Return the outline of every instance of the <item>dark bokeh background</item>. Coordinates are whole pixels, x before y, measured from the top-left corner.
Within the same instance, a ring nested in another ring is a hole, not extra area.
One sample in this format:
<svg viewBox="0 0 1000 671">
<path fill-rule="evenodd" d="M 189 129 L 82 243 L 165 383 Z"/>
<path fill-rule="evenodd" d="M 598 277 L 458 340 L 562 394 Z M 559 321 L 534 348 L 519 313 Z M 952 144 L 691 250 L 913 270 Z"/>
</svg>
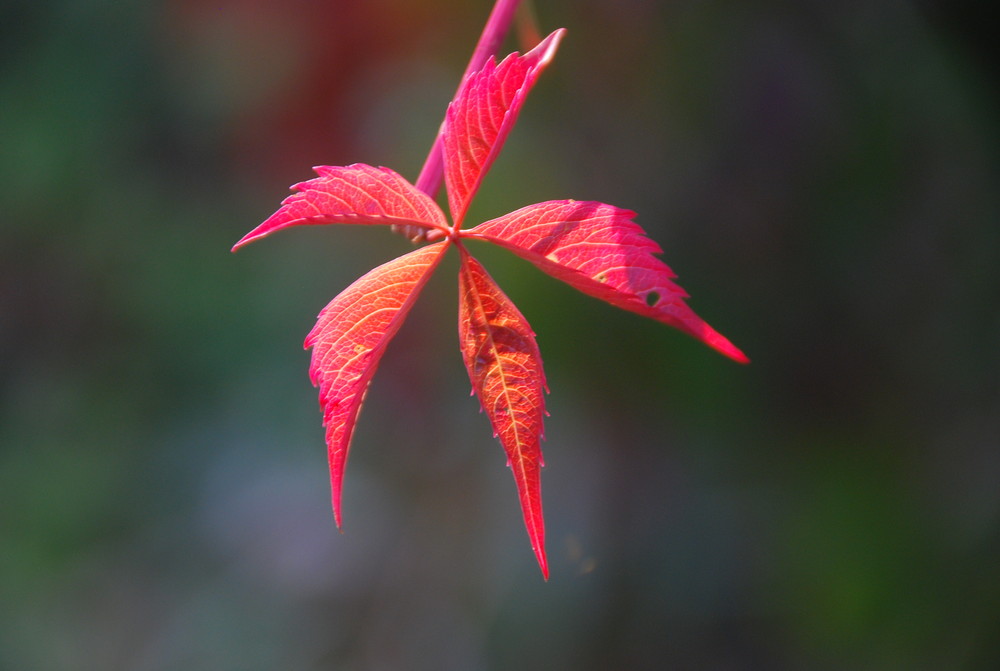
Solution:
<svg viewBox="0 0 1000 671">
<path fill-rule="evenodd" d="M 461 366 L 455 331 L 455 258 L 440 268 L 383 363 L 362 416 L 346 481 L 344 535 L 332 525 L 320 418 L 301 343 L 319 309 L 358 275 L 410 247 L 387 230 L 319 227 L 289 231 L 232 256 L 227 250 L 318 164 L 382 163 L 414 179 L 490 6 L 454 0 L 187 0 L 161 3 L 100 0 L 5 0 L 0 15 L 0 669 L 27 669 L 963 669 L 1000 669 L 1000 222 L 997 67 L 983 2 L 538 1 L 542 31 L 565 25 L 570 31 L 476 203 L 471 222 L 547 198 L 593 199 L 635 209 L 703 316 L 752 356 L 741 368 L 672 330 L 581 296 L 501 250 L 475 250 L 537 330 L 551 387 L 544 485 L 552 580 L 542 583 L 522 527 L 514 486 Z"/>
</svg>

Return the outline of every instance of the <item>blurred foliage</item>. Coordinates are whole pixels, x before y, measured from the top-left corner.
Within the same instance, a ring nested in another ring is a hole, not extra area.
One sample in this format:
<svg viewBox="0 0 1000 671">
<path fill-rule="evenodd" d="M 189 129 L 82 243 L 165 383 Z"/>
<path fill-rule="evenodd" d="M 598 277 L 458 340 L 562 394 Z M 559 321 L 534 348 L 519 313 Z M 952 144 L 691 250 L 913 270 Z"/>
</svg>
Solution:
<svg viewBox="0 0 1000 671">
<path fill-rule="evenodd" d="M 319 416 L 301 342 L 318 310 L 353 279 L 410 244 L 387 231 L 320 228 L 288 232 L 232 256 L 227 250 L 317 164 L 373 163 L 415 176 L 489 9 L 487 2 L 180 0 L 166 3 L 95 0 L 4 0 L 0 10 L 0 669 L 658 669 L 662 668 L 991 669 L 1000 665 L 1000 310 L 997 61 L 977 3 L 585 0 L 536 3 L 541 27 L 570 29 L 559 55 L 539 85 L 470 216 L 486 218 L 538 200 L 572 197 L 634 208 L 703 316 L 752 356 L 750 367 L 736 366 L 677 333 L 581 296 L 501 250 L 475 249 L 537 330 L 552 389 L 544 481 L 553 580 L 542 585 L 520 522 L 515 490 L 462 370 L 454 331 L 454 258 L 443 265 L 383 362 L 362 417 L 346 482 L 344 535 L 333 526 Z"/>
</svg>

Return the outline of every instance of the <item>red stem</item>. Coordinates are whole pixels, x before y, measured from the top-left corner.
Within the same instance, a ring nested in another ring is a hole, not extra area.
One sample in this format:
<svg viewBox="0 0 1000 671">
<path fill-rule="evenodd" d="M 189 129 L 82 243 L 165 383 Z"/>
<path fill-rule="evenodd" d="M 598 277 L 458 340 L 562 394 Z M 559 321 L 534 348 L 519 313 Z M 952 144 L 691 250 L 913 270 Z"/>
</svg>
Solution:
<svg viewBox="0 0 1000 671">
<path fill-rule="evenodd" d="M 497 0 L 489 17 L 475 49 L 458 87 L 459 91 L 467 78 L 473 73 L 481 69 L 489 57 L 496 55 L 513 21 L 520 0 Z M 435 198 L 443 180 L 443 171 L 442 138 L 439 130 L 434 142 L 415 185 L 420 190 Z"/>
</svg>

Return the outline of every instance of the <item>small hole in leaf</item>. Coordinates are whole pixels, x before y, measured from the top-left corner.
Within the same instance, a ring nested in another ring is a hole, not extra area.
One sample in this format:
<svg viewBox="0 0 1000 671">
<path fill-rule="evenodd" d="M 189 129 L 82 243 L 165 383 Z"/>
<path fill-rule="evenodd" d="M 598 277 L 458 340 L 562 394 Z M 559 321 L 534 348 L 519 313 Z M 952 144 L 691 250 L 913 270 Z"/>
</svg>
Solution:
<svg viewBox="0 0 1000 671">
<path fill-rule="evenodd" d="M 660 293 L 653 291 L 649 291 L 645 296 L 645 301 L 648 307 L 653 307 L 658 303 L 660 299 Z"/>
</svg>

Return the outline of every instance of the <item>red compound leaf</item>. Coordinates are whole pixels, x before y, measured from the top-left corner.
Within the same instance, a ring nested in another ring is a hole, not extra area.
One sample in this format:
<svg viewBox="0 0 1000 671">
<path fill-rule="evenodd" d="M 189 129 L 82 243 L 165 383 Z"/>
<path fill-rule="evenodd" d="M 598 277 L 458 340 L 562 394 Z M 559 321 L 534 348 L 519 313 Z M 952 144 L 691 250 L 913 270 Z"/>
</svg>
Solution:
<svg viewBox="0 0 1000 671">
<path fill-rule="evenodd" d="M 543 575 L 548 578 L 540 482 L 546 384 L 540 354 L 530 325 L 482 267 L 462 246 L 463 237 L 484 240 L 509 249 L 560 280 L 606 302 L 677 327 L 737 361 L 747 362 L 746 356 L 700 318 L 686 304 L 687 295 L 673 280 L 675 275 L 657 256 L 663 251 L 632 221 L 635 213 L 597 202 L 553 201 L 532 205 L 467 230 L 460 229 L 471 201 L 509 134 L 530 89 L 554 55 L 564 32 L 560 28 L 523 56 L 514 52 L 497 65 L 492 57 L 464 81 L 447 112 L 438 140 L 418 183 L 429 191 L 436 191 L 441 169 L 433 163 L 443 156 L 453 228 L 433 199 L 392 170 L 360 164 L 314 168 L 320 177 L 298 184 L 274 214 L 238 242 L 234 249 L 289 226 L 325 224 L 389 225 L 415 239 L 448 239 L 419 249 L 371 270 L 336 297 L 321 313 L 304 346 L 313 349 L 310 376 L 319 391 L 329 457 L 333 511 L 340 527 L 342 483 L 351 439 L 367 389 L 382 355 L 446 250 L 454 241 L 462 253 L 459 277 L 459 332 L 462 355 L 473 387 L 503 447 L 515 479 L 527 533 Z"/>
</svg>

